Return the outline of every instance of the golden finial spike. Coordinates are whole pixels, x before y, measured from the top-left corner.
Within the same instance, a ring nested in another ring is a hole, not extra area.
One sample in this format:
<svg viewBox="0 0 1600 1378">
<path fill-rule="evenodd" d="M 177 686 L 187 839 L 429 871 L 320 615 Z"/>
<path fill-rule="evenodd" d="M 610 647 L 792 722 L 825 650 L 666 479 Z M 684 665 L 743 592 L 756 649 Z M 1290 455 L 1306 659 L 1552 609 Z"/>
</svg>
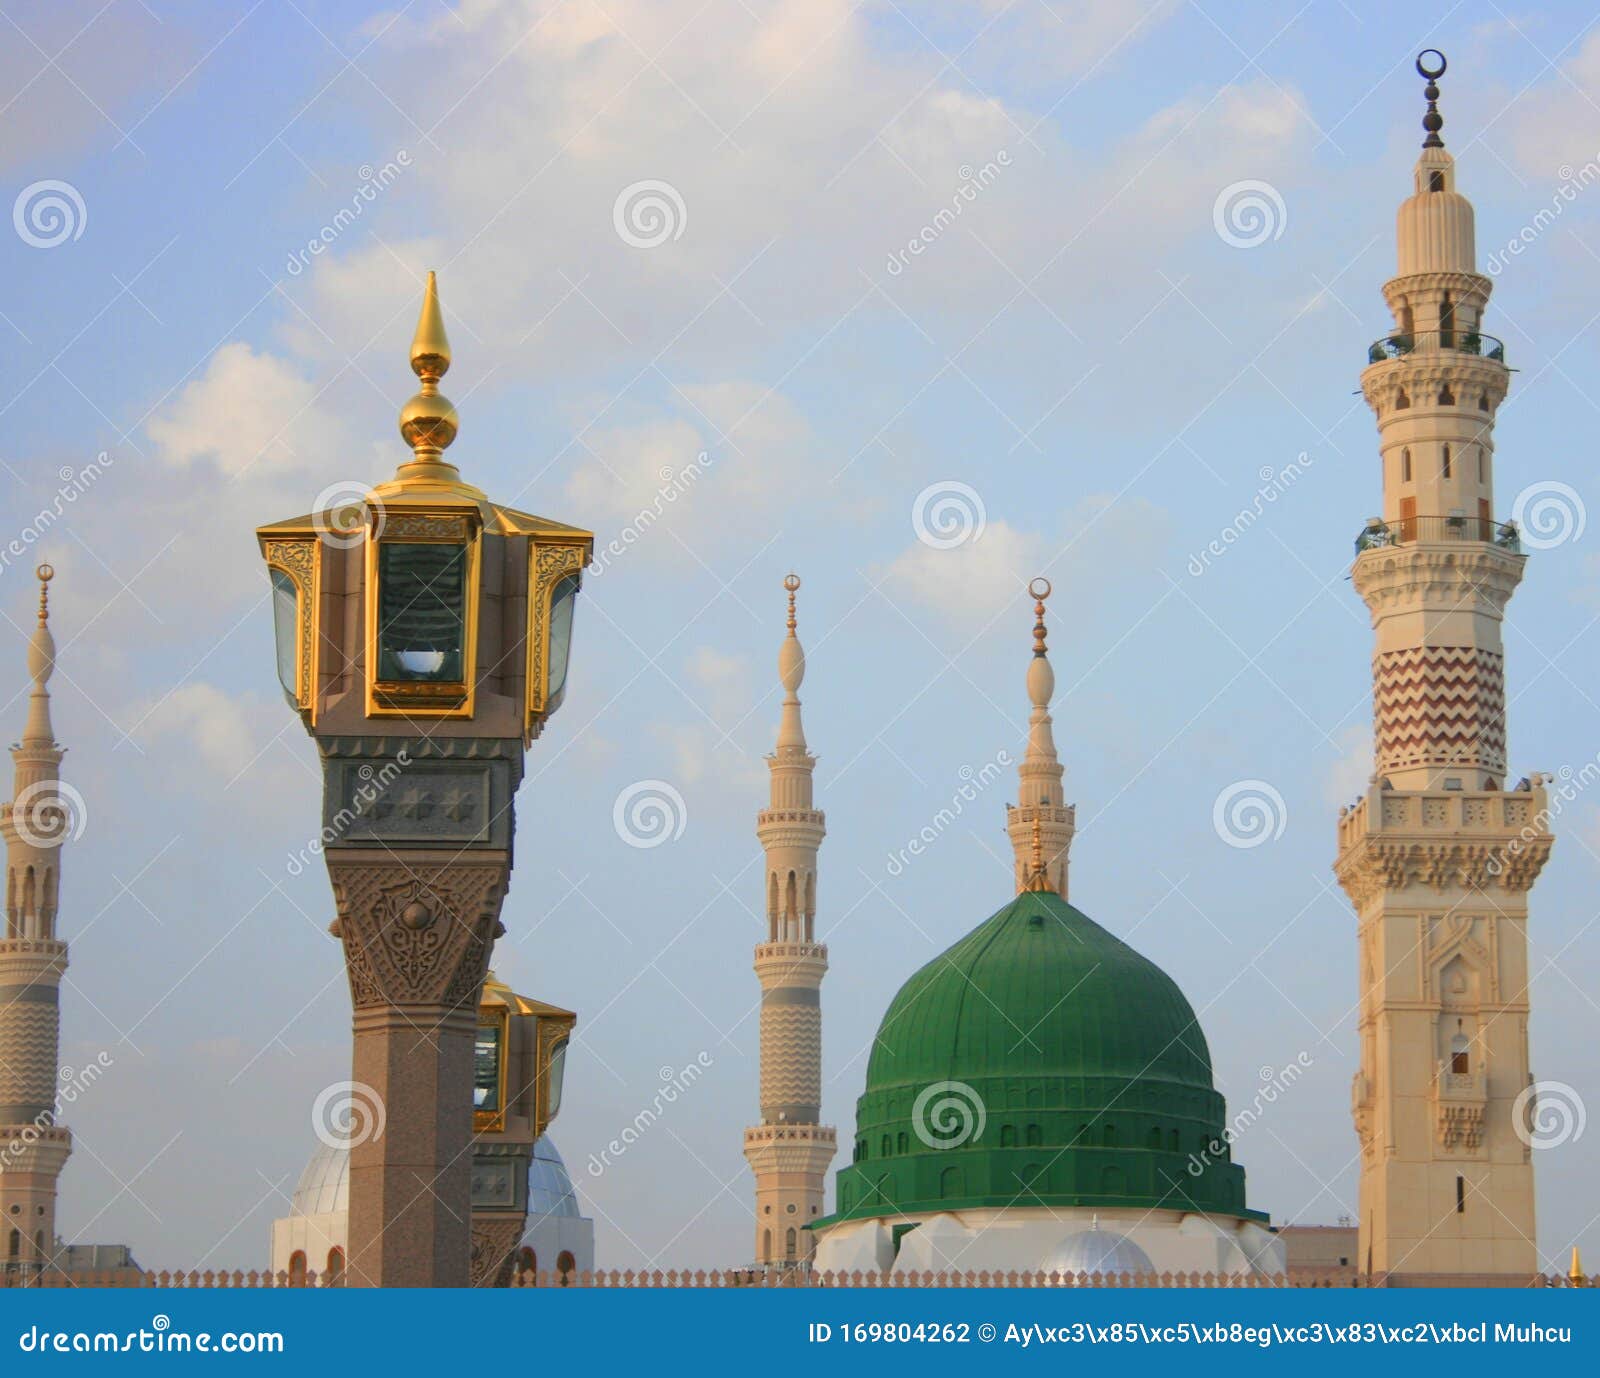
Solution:
<svg viewBox="0 0 1600 1378">
<path fill-rule="evenodd" d="M 40 597 L 38 613 L 38 624 L 42 626 L 46 625 L 48 620 L 48 586 L 55 573 L 53 567 L 47 563 L 41 563 L 36 570 L 36 574 L 40 582 Z"/>
<path fill-rule="evenodd" d="M 796 592 L 801 585 L 801 579 L 792 572 L 783 579 L 783 586 L 788 594 L 787 630 L 790 636 L 794 636 L 797 628 L 796 609 Z"/>
<path fill-rule="evenodd" d="M 1044 619 L 1045 601 L 1053 591 L 1050 581 L 1040 576 L 1029 582 L 1028 591 L 1035 600 L 1036 623 L 1033 630 L 1034 638 L 1033 654 L 1037 657 L 1043 657 L 1047 655 L 1046 640 L 1046 628 Z"/>
<path fill-rule="evenodd" d="M 1575 1285 L 1583 1285 L 1585 1281 L 1585 1276 L 1582 1265 L 1578 1245 L 1573 1245 L 1571 1252 L 1571 1258 L 1569 1272 L 1569 1279 Z"/>
<path fill-rule="evenodd" d="M 411 348 L 410 361 L 413 371 L 425 382 L 437 382 L 449 368 L 451 360 L 450 348 L 440 309 L 435 271 L 429 270 L 427 277 L 424 300 Z"/>
<path fill-rule="evenodd" d="M 412 461 L 401 469 L 402 476 L 449 481 L 456 481 L 456 469 L 442 458 L 442 452 L 455 440 L 459 421 L 454 406 L 439 392 L 438 381 L 450 366 L 450 351 L 442 320 L 434 271 L 429 271 L 423 304 L 411 350 L 410 363 L 421 382 L 420 390 L 403 407 L 400 414 L 400 432 L 415 453 Z"/>
<path fill-rule="evenodd" d="M 1024 889 L 1033 892 L 1047 892 L 1053 889 L 1043 862 L 1041 816 L 1043 807 L 1037 807 L 1034 811 L 1032 830 L 1032 868 Z"/>
</svg>

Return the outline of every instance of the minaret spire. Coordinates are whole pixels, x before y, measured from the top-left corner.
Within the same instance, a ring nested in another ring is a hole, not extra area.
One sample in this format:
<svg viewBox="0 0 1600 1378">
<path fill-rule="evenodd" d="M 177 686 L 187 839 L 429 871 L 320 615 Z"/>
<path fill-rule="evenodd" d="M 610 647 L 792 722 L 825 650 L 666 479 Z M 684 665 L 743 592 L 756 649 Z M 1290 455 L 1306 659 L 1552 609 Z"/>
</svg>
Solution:
<svg viewBox="0 0 1600 1378">
<path fill-rule="evenodd" d="M 1019 803 L 1008 807 L 1008 829 L 1015 857 L 1015 882 L 1018 890 L 1052 890 L 1066 899 L 1068 891 L 1068 855 L 1075 828 L 1075 810 L 1064 802 L 1063 782 L 1064 769 L 1057 754 L 1049 706 L 1055 690 L 1054 672 L 1048 655 L 1045 603 L 1053 590 L 1049 580 L 1041 577 L 1028 584 L 1028 593 L 1035 600 L 1032 655 L 1025 682 L 1031 707 L 1027 741 L 1019 771 Z"/>
<path fill-rule="evenodd" d="M 1427 148 L 1444 148 L 1440 133 L 1443 126 L 1443 118 L 1438 109 L 1437 103 L 1440 93 L 1436 80 L 1447 70 L 1447 63 L 1443 54 L 1437 50 L 1429 49 L 1422 52 L 1416 60 L 1416 69 L 1427 81 L 1423 94 L 1428 103 L 1422 124 L 1426 134 L 1422 147 Z"/>
<path fill-rule="evenodd" d="M 1383 511 L 1359 532 L 1350 580 L 1368 607 L 1373 629 L 1374 769 L 1368 792 L 1340 814 L 1336 873 L 1357 912 L 1360 1062 L 1351 1105 L 1361 1146 L 1359 1254 L 1370 1272 L 1446 1276 L 1503 1274 L 1525 1279 L 1536 1271 L 1533 1163 L 1521 1115 L 1529 1084 L 1528 896 L 1551 847 L 1547 794 L 1538 775 L 1507 791 L 1504 616 L 1525 564 L 1515 526 L 1496 517 L 1494 423 L 1511 378 L 1500 342 L 1483 331 L 1492 282 L 1476 264 L 1473 207 L 1456 188 L 1456 166 L 1441 140 L 1437 80 L 1447 65 L 1432 49 L 1417 58 L 1428 104 L 1413 191 L 1397 211 L 1397 273 L 1382 288 L 1394 325 L 1370 347 L 1360 386 L 1377 422 Z"/>
<path fill-rule="evenodd" d="M 825 832 L 824 814 L 813 807 L 814 757 L 810 755 L 804 735 L 798 691 L 805 676 L 805 656 L 797 635 L 796 596 L 801 580 L 791 572 L 782 582 L 788 596 L 786 635 L 779 650 L 779 678 L 784 691 L 775 751 L 769 757 L 770 805 L 758 815 L 757 834 L 767 856 L 764 882 L 767 934 L 755 950 L 754 967 L 762 987 L 760 1031 L 760 1124 L 745 1130 L 744 1150 L 756 1179 L 756 1262 L 763 1267 L 781 1268 L 803 1264 L 812 1256 L 814 1237 L 804 1226 L 821 1216 L 827 1167 L 836 1149 L 835 1129 L 821 1124 L 821 981 L 827 970 L 827 948 L 815 938 L 818 851 Z"/>
<path fill-rule="evenodd" d="M 27 666 L 32 685 L 23 737 L 11 750 L 14 762 L 14 795 L 0 812 L 0 830 L 6 849 L 5 931 L 0 946 L 0 1147 L 6 1156 L 0 1174 L 0 1269 L 32 1279 L 51 1267 L 55 1256 L 56 1182 L 71 1149 L 71 1133 L 54 1122 L 59 1046 L 58 988 L 67 963 L 67 945 L 56 936 L 61 851 L 72 824 L 61 797 L 59 768 L 64 752 L 54 737 L 47 684 L 55 665 L 56 651 L 48 623 L 48 587 L 55 571 L 44 563 L 37 570 L 40 592 L 37 622 L 29 642 Z"/>
</svg>

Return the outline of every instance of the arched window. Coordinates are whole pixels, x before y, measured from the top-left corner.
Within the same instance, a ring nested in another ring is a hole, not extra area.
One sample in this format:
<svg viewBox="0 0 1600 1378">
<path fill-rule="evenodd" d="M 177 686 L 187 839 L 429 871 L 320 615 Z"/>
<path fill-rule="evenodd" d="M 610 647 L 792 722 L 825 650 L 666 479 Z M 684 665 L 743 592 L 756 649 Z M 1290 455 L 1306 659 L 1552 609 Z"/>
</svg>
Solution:
<svg viewBox="0 0 1600 1378">
<path fill-rule="evenodd" d="M 1490 410 L 1489 401 L 1486 392 L 1480 393 L 1479 406 L 1479 411 L 1487 412 Z"/>
<path fill-rule="evenodd" d="M 300 1287 L 305 1286 L 307 1268 L 305 1252 L 297 1250 L 292 1253 L 289 1260 L 289 1286 Z"/>
<path fill-rule="evenodd" d="M 786 1258 L 791 1260 L 797 1257 L 797 1230 L 793 1227 L 789 1227 L 786 1232 L 785 1249 Z"/>
<path fill-rule="evenodd" d="M 944 1169 L 940 1177 L 940 1195 L 942 1199 L 958 1199 L 964 1195 L 964 1178 L 961 1168 L 952 1166 Z"/>
<path fill-rule="evenodd" d="M 779 934 L 778 926 L 779 906 L 779 885 L 776 871 L 769 875 L 769 896 L 768 900 L 769 914 L 769 941 L 777 941 Z"/>
<path fill-rule="evenodd" d="M 345 1260 L 343 1249 L 334 1246 L 328 1253 L 326 1265 L 326 1271 L 322 1280 L 324 1286 L 333 1287 L 342 1286 Z"/>
<path fill-rule="evenodd" d="M 14 1228 L 10 1232 L 8 1254 L 9 1258 L 14 1259 L 18 1258 L 20 1249 L 20 1232 Z"/>
<path fill-rule="evenodd" d="M 1480 484 L 1486 482 L 1486 462 L 1483 448 L 1481 445 L 1477 447 L 1477 477 Z"/>
<path fill-rule="evenodd" d="M 1180 1151 L 1180 1132 L 1176 1129 L 1170 1130 L 1169 1141 L 1169 1150 L 1176 1153 Z"/>
<path fill-rule="evenodd" d="M 1000 1143 L 1002 1148 L 1016 1147 L 1017 1137 L 1015 1126 L 1008 1124 L 1001 1127 Z"/>
<path fill-rule="evenodd" d="M 908 1135 L 903 1131 L 897 1134 L 897 1152 L 903 1154 L 908 1151 Z"/>
<path fill-rule="evenodd" d="M 770 1228 L 763 1230 L 762 1237 L 762 1255 L 763 1261 L 770 1259 L 772 1255 L 772 1233 Z"/>
<path fill-rule="evenodd" d="M 1440 309 L 1440 344 L 1442 348 L 1451 349 L 1455 348 L 1455 307 L 1448 293 L 1443 298 Z"/>
<path fill-rule="evenodd" d="M 558 1256 L 556 1266 L 559 1277 L 559 1286 L 570 1286 L 575 1281 L 576 1263 L 574 1256 L 570 1251 L 562 1251 Z"/>
<path fill-rule="evenodd" d="M 1162 1136 L 1159 1127 L 1154 1127 L 1150 1130 L 1149 1137 L 1149 1145 L 1150 1149 L 1159 1151 L 1162 1143 Z"/>
<path fill-rule="evenodd" d="M 1445 179 L 1442 170 L 1430 170 L 1428 189 L 1430 193 L 1441 192 L 1445 190 Z"/>
<path fill-rule="evenodd" d="M 882 1135 L 881 1150 L 881 1156 L 886 1157 L 891 1156 L 892 1150 L 892 1142 L 891 1137 L 887 1134 Z"/>
<path fill-rule="evenodd" d="M 1403 448 L 1401 459 L 1401 477 L 1403 482 L 1410 482 L 1412 478 L 1411 454 L 1409 448 Z"/>
<path fill-rule="evenodd" d="M 1115 1126 L 1109 1123 L 1104 1126 L 1103 1137 L 1103 1144 L 1108 1147 L 1116 1145 L 1116 1133 Z"/>
<path fill-rule="evenodd" d="M 1459 1033 L 1452 1039 L 1451 1052 L 1451 1071 L 1455 1074 L 1467 1074 L 1470 1070 L 1470 1048 L 1469 1041 L 1465 1035 Z"/>
<path fill-rule="evenodd" d="M 1442 478 L 1449 479 L 1452 475 L 1452 464 L 1451 449 L 1449 445 L 1445 444 L 1442 450 Z"/>
<path fill-rule="evenodd" d="M 1439 405 L 1450 406 L 1455 405 L 1456 399 L 1454 394 L 1447 383 L 1441 387 L 1438 398 Z"/>
<path fill-rule="evenodd" d="M 1027 1146 L 1042 1146 L 1042 1132 L 1040 1126 L 1036 1124 L 1028 1124 L 1025 1129 L 1025 1142 Z"/>
<path fill-rule="evenodd" d="M 1404 389 L 1400 389 L 1397 395 L 1395 406 L 1397 410 L 1404 409 L 1408 409 L 1411 405 L 1409 397 Z"/>
</svg>

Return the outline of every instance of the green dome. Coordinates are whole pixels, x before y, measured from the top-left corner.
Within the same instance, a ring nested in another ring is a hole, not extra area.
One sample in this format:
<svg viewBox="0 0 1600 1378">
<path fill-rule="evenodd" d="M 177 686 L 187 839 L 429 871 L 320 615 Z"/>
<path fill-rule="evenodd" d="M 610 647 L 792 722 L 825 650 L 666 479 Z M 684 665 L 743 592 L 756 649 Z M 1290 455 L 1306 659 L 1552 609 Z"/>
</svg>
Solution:
<svg viewBox="0 0 1600 1378">
<path fill-rule="evenodd" d="M 1193 1010 L 1177 986 L 1162 970 L 1051 891 L 1023 893 L 908 980 L 890 1005 L 878 1031 L 858 1107 L 853 1162 L 837 1174 L 837 1213 L 818 1224 L 904 1213 L 1014 1206 L 1165 1208 L 1265 1220 L 1245 1207 L 1244 1171 L 1231 1163 L 1223 1135 L 1225 1104 L 1213 1087 L 1209 1051 Z"/>
</svg>

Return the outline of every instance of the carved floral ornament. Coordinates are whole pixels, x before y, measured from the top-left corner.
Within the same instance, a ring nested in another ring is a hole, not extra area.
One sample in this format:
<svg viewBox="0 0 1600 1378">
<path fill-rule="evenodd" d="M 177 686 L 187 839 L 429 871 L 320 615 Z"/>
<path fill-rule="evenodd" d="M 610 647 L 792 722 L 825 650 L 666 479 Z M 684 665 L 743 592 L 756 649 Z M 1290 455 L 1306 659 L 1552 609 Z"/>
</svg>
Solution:
<svg viewBox="0 0 1600 1378">
<path fill-rule="evenodd" d="M 359 1008 L 398 1003 L 439 1003 L 446 1007 L 475 1006 L 494 939 L 501 930 L 498 920 L 506 869 L 503 861 L 482 865 L 455 864 L 431 870 L 393 862 L 352 861 L 330 855 L 328 865 L 338 907 L 337 934 L 344 941 L 354 1004 Z"/>
<path fill-rule="evenodd" d="M 1460 843 L 1383 842 L 1369 839 L 1353 852 L 1341 857 L 1335 869 L 1341 885 L 1358 908 L 1383 893 L 1423 882 L 1438 893 L 1454 887 L 1484 892 L 1497 888 L 1509 892 L 1529 891 L 1548 857 L 1552 840 L 1544 835 L 1527 840 L 1509 839 L 1501 846 Z"/>
</svg>

